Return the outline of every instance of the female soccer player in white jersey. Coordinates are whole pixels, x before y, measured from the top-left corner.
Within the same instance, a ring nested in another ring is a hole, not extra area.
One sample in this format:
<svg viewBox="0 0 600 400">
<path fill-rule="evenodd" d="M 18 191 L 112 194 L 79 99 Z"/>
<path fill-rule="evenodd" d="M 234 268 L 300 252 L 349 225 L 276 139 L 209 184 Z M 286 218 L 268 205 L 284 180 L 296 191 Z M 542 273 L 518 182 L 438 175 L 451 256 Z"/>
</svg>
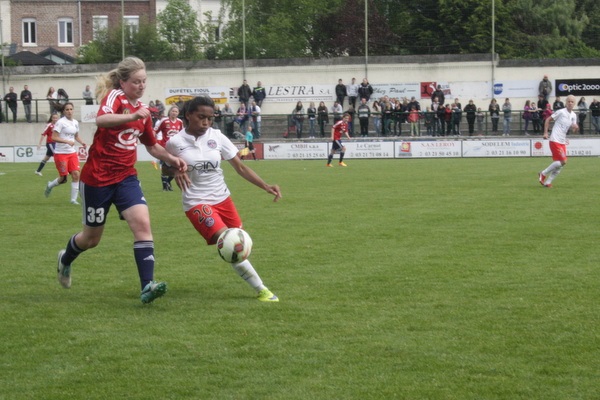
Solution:
<svg viewBox="0 0 600 400">
<path fill-rule="evenodd" d="M 126 221 L 134 237 L 133 250 L 142 290 L 140 299 L 144 303 L 149 303 L 164 294 L 167 289 L 166 283 L 154 281 L 154 245 L 148 208 L 134 166 L 137 156 L 137 142 L 141 142 L 152 156 L 168 163 L 183 172 L 188 168 L 184 161 L 170 154 L 156 142 L 149 109 L 139 100 L 144 94 L 146 86 L 146 71 L 143 61 L 134 57 L 128 57 L 121 61 L 117 67 L 99 80 L 96 90 L 97 98 L 102 98 L 96 120 L 97 127 L 87 160 L 81 172 L 81 197 L 83 201 L 83 231 L 73 235 L 68 242 L 65 250 L 61 250 L 58 255 L 58 280 L 63 287 L 67 288 L 71 287 L 71 263 L 84 251 L 97 246 L 101 240 L 110 207 L 114 204 L 121 217 Z"/>
<path fill-rule="evenodd" d="M 77 151 L 75 147 L 76 142 L 80 143 L 84 148 L 86 145 L 79 136 L 79 126 L 78 121 L 73 118 L 74 111 L 74 107 L 73 103 L 67 102 L 62 109 L 63 117 L 58 120 L 53 129 L 52 139 L 55 143 L 54 153 L 55 165 L 60 176 L 54 180 L 47 183 L 44 196 L 48 197 L 54 187 L 67 182 L 67 176 L 71 175 L 72 180 L 71 187 L 71 204 L 79 205 L 77 199 L 79 192 L 80 166 Z"/>
<path fill-rule="evenodd" d="M 196 97 L 186 103 L 183 113 L 185 128 L 168 141 L 167 150 L 172 154 L 183 159 L 188 166 L 187 174 L 175 173 L 176 182 L 182 190 L 183 208 L 189 220 L 209 245 L 215 244 L 220 234 L 228 228 L 242 228 L 242 221 L 230 196 L 230 192 L 225 182 L 221 164 L 223 160 L 229 162 L 240 176 L 274 196 L 274 202 L 281 198 L 280 186 L 267 184 L 251 169 L 244 164 L 238 155 L 238 148 L 219 130 L 213 129 L 214 101 L 208 97 Z M 279 299 L 266 287 L 248 259 L 240 263 L 231 264 L 233 268 L 257 293 L 259 301 L 275 302 Z M 192 183 L 187 185 L 186 178 Z"/>
<path fill-rule="evenodd" d="M 552 114 L 550 118 L 546 119 L 544 126 L 544 131 L 543 135 L 544 139 L 548 139 L 548 132 L 551 120 L 555 121 L 550 136 L 550 149 L 552 153 L 553 162 L 544 170 L 539 173 L 539 183 L 548 188 L 552 188 L 552 182 L 561 171 L 563 167 L 567 162 L 567 154 L 566 147 L 567 139 L 566 137 L 569 130 L 578 131 L 577 116 L 573 111 L 576 101 L 575 96 L 569 95 L 566 100 L 566 108 L 559 109 Z"/>
</svg>

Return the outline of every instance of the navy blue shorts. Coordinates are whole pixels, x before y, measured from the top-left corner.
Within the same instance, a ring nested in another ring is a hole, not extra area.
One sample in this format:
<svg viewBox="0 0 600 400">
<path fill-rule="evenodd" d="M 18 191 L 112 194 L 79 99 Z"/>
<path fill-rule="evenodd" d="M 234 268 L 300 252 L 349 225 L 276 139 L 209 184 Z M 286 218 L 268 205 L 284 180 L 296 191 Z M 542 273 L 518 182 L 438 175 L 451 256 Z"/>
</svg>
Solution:
<svg viewBox="0 0 600 400">
<path fill-rule="evenodd" d="M 55 142 L 51 142 L 53 143 L 46 144 L 46 156 L 49 157 L 53 157 L 54 155 Z"/>
<path fill-rule="evenodd" d="M 332 151 L 339 151 L 343 148 L 343 144 L 342 144 L 341 140 L 334 140 L 332 143 Z"/>
<path fill-rule="evenodd" d="M 116 184 L 100 187 L 89 186 L 80 181 L 80 193 L 83 203 L 83 224 L 92 227 L 97 227 L 105 224 L 110 207 L 114 204 L 119 214 L 131 207 L 135 205 L 142 204 L 147 205 L 146 201 L 143 194 L 140 183 L 137 176 L 133 175 Z"/>
</svg>

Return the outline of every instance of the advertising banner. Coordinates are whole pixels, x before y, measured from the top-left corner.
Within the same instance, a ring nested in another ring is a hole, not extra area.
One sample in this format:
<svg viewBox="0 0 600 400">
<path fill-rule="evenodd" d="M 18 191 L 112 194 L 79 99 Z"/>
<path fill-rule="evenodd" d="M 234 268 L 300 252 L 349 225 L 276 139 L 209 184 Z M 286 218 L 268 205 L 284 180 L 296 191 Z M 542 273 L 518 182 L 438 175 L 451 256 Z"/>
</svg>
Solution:
<svg viewBox="0 0 600 400">
<path fill-rule="evenodd" d="M 373 89 L 373 93 L 371 97 L 371 101 L 380 99 L 385 96 L 392 98 L 398 98 L 402 99 L 406 97 L 409 99 L 414 96 L 417 99 L 421 97 L 421 90 L 420 83 L 416 82 L 417 83 L 407 83 L 385 84 L 372 84 Z"/>
<path fill-rule="evenodd" d="M 395 158 L 457 158 L 461 157 L 462 149 L 462 141 L 455 140 L 449 141 L 402 141 L 394 142 L 395 148 Z"/>
<path fill-rule="evenodd" d="M 13 147 L 0 147 L 0 163 L 9 162 L 15 162 L 13 153 L 14 149 Z"/>
<path fill-rule="evenodd" d="M 352 159 L 367 158 L 371 159 L 376 158 L 394 158 L 394 142 L 358 142 L 346 140 L 342 142 L 346 148 L 345 157 Z"/>
<path fill-rule="evenodd" d="M 556 81 L 555 92 L 557 96 L 565 96 L 569 95 L 582 96 L 589 96 L 600 95 L 600 79 L 557 79 Z"/>
<path fill-rule="evenodd" d="M 328 143 L 305 143 L 301 142 L 291 143 L 286 143 L 282 142 L 280 143 L 264 143 L 264 159 L 321 159 L 326 160 L 328 155 Z"/>
<path fill-rule="evenodd" d="M 567 156 L 600 156 L 600 140 L 596 139 L 570 139 L 569 137 L 567 144 Z M 531 155 L 535 157 L 540 156 L 550 157 L 551 153 L 548 140 L 539 139 L 531 140 Z"/>
<path fill-rule="evenodd" d="M 230 95 L 231 88 L 226 87 L 222 87 L 207 87 L 185 88 L 167 88 L 165 94 L 165 104 L 168 105 L 176 104 L 179 100 L 187 101 L 198 96 L 210 96 L 216 104 L 226 104 Z"/>
<path fill-rule="evenodd" d="M 511 80 L 509 81 L 498 81 L 494 82 L 493 91 L 494 96 L 498 101 L 499 105 L 503 103 L 502 99 L 509 98 L 528 98 L 531 100 L 537 100 L 539 83 L 539 80 Z M 513 109 L 515 106 L 513 103 Z"/>
<path fill-rule="evenodd" d="M 46 153 L 46 149 L 45 145 L 39 148 L 39 150 L 37 146 L 18 146 L 14 147 L 14 162 L 34 162 L 38 163 L 44 158 Z M 53 158 L 51 158 L 49 162 L 53 162 Z"/>
<path fill-rule="evenodd" d="M 462 157 L 529 157 L 531 154 L 531 140 L 482 140 L 478 141 L 464 141 Z"/>
</svg>

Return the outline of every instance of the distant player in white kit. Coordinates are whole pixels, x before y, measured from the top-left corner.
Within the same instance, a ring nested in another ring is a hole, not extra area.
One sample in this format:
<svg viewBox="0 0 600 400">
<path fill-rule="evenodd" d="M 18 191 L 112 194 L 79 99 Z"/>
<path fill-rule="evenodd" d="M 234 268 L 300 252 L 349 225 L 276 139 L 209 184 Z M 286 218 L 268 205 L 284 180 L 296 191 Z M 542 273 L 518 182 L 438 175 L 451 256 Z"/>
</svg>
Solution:
<svg viewBox="0 0 600 400">
<path fill-rule="evenodd" d="M 548 139 L 548 132 L 551 119 L 554 123 L 550 137 L 550 149 L 552 153 L 553 162 L 544 170 L 539 173 L 539 183 L 548 188 L 552 188 L 552 182 L 561 171 L 563 167 L 567 162 L 567 155 L 566 146 L 567 140 L 566 136 L 571 128 L 575 134 L 579 129 L 577 122 L 577 117 L 573 110 L 575 106 L 576 102 L 575 96 L 569 95 L 566 100 L 566 108 L 555 111 L 545 122 L 543 135 L 544 139 Z"/>
</svg>

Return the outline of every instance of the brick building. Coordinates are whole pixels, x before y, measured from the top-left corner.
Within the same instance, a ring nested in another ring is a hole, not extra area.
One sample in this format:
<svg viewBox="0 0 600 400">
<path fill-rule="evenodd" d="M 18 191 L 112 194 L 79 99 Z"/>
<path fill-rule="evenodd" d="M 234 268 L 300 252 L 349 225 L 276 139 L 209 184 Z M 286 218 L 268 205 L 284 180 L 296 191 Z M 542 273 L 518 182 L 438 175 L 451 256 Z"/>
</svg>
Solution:
<svg viewBox="0 0 600 400">
<path fill-rule="evenodd" d="M 61 53 L 63 62 L 67 63 L 75 57 L 80 46 L 93 40 L 95 33 L 100 29 L 116 29 L 120 24 L 122 14 L 126 26 L 130 29 L 135 30 L 143 23 L 156 23 L 156 0 L 0 0 L 0 14 L 2 37 L 2 42 L 9 47 L 10 54 L 25 52 L 48 54 L 48 49 L 53 49 L 54 60 L 60 63 Z"/>
</svg>

